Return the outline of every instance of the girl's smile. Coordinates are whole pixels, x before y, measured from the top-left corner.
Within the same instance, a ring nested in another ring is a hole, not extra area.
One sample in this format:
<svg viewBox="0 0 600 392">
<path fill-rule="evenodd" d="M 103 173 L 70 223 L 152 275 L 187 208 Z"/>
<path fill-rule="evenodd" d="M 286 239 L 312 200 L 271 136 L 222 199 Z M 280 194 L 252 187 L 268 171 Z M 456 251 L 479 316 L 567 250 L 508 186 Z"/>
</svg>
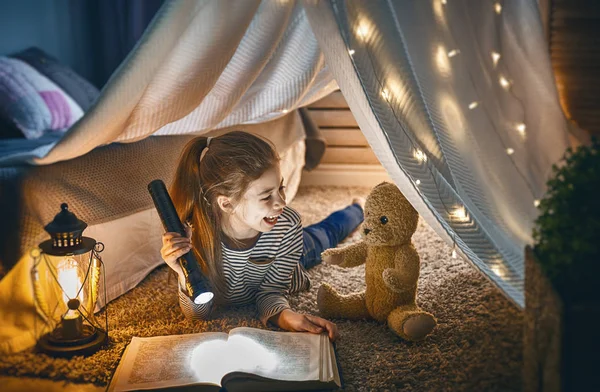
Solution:
<svg viewBox="0 0 600 392">
<path fill-rule="evenodd" d="M 268 232 L 275 226 L 286 204 L 283 182 L 279 166 L 277 165 L 269 169 L 259 178 L 251 183 L 239 202 L 234 207 L 231 214 L 227 215 L 227 235 L 237 240 L 241 240 L 255 237 L 261 232 Z"/>
</svg>

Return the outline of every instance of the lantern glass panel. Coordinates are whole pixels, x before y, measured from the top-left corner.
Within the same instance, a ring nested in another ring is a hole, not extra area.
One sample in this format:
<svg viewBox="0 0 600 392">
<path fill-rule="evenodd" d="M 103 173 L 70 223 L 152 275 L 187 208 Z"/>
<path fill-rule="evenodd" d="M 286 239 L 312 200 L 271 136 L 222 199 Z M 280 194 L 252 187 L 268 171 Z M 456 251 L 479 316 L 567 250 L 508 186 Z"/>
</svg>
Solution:
<svg viewBox="0 0 600 392">
<path fill-rule="evenodd" d="M 46 317 L 50 328 L 56 327 L 63 318 L 73 318 L 81 315 L 84 324 L 99 327 L 94 317 L 94 312 L 98 298 L 101 262 L 92 250 L 85 253 L 70 255 L 58 256 L 42 253 L 40 261 L 37 266 L 36 276 L 34 277 L 36 298 L 39 309 Z M 78 308 L 69 310 L 68 303 L 74 299 L 78 300 L 79 304 Z"/>
</svg>

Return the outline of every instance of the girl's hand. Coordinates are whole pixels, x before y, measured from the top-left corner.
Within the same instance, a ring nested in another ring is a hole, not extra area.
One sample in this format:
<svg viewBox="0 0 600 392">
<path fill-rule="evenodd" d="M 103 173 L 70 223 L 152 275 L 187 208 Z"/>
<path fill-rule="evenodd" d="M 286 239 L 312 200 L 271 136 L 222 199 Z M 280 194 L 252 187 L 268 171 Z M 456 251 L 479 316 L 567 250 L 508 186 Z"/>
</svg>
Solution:
<svg viewBox="0 0 600 392">
<path fill-rule="evenodd" d="M 189 252 L 192 248 L 191 242 L 190 240 L 192 232 L 189 226 L 185 226 L 187 237 L 184 237 L 177 233 L 173 232 L 168 232 L 162 235 L 162 241 L 163 245 L 161 249 L 161 256 L 167 265 L 171 268 L 178 274 L 180 282 L 185 286 L 185 277 L 182 269 L 177 260 L 179 258 Z"/>
<path fill-rule="evenodd" d="M 272 319 L 279 327 L 285 330 L 295 332 L 308 332 L 318 334 L 326 331 L 331 341 L 335 341 L 339 336 L 337 326 L 333 323 L 320 317 L 298 313 L 289 309 L 285 309 L 277 315 L 275 315 Z"/>
</svg>

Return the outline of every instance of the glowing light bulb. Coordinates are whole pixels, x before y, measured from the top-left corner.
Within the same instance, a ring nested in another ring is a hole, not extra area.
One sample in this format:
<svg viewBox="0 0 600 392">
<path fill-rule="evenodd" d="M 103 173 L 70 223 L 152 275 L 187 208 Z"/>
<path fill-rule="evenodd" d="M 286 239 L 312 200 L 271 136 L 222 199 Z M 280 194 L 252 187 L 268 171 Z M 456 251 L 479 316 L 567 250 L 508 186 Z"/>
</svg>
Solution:
<svg viewBox="0 0 600 392">
<path fill-rule="evenodd" d="M 450 214 L 452 218 L 461 222 L 465 222 L 468 221 L 468 216 L 466 211 L 464 207 L 457 207 Z"/>
<path fill-rule="evenodd" d="M 474 101 L 475 102 L 471 102 L 468 107 L 471 111 L 472 110 L 476 108 L 477 108 L 478 104 L 478 102 Z"/>
<path fill-rule="evenodd" d="M 447 4 L 447 0 L 441 0 L 441 2 L 444 6 L 445 5 Z"/>
<path fill-rule="evenodd" d="M 502 75 L 499 79 L 499 82 L 500 84 L 503 88 L 508 89 L 510 86 L 510 82 L 503 76 Z"/>
<path fill-rule="evenodd" d="M 508 155 L 512 155 L 514 153 L 514 149 L 512 148 L 508 148 L 507 147 L 506 152 Z"/>
<path fill-rule="evenodd" d="M 416 185 L 420 185 L 421 181 L 418 179 L 415 181 Z"/>
<path fill-rule="evenodd" d="M 494 67 L 496 66 L 501 57 L 501 55 L 500 54 L 496 52 L 492 52 L 491 55 L 493 62 Z"/>
<path fill-rule="evenodd" d="M 355 53 L 355 50 L 351 49 L 350 48 L 349 53 L 351 56 Z"/>
<path fill-rule="evenodd" d="M 453 57 L 459 54 L 461 50 L 455 49 L 448 52 L 448 57 L 452 58 Z"/>
<path fill-rule="evenodd" d="M 516 130 L 523 136 L 524 136 L 526 128 L 526 125 L 523 123 L 521 123 L 516 126 Z"/>
<path fill-rule="evenodd" d="M 288 113 L 288 109 L 283 109 L 281 112 L 284 114 Z"/>
<path fill-rule="evenodd" d="M 66 305 L 70 299 L 77 299 L 82 300 L 80 291 L 82 284 L 78 272 L 78 263 L 73 257 L 67 257 L 62 259 L 57 266 L 58 277 L 58 281 L 63 291 L 63 299 Z M 78 298 L 78 292 L 80 295 Z"/>
<path fill-rule="evenodd" d="M 422 162 L 426 162 L 427 160 L 427 156 L 424 152 L 419 149 L 415 149 L 413 153 L 414 158 Z"/>
<path fill-rule="evenodd" d="M 534 200 L 534 206 L 537 207 L 540 205 L 540 200 L 536 200 L 538 199 Z"/>
<path fill-rule="evenodd" d="M 383 89 L 381 92 L 382 97 L 386 100 L 389 100 L 390 99 L 390 95 L 387 89 Z"/>
<path fill-rule="evenodd" d="M 501 14 L 502 10 L 502 5 L 498 2 L 497 1 L 494 5 L 495 12 L 498 14 Z"/>
</svg>

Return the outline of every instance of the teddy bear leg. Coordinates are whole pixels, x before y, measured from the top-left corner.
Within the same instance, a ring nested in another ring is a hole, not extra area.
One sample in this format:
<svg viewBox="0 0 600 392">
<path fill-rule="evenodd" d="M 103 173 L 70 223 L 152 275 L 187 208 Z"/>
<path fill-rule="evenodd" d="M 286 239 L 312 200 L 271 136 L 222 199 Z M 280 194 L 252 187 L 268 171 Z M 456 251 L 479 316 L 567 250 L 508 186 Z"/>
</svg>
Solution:
<svg viewBox="0 0 600 392">
<path fill-rule="evenodd" d="M 432 314 L 423 311 L 415 305 L 403 305 L 393 310 L 388 316 L 388 325 L 394 332 L 405 340 L 414 341 L 418 341 L 424 339 L 433 330 L 437 323 Z"/>
<path fill-rule="evenodd" d="M 318 291 L 317 300 L 320 315 L 327 318 L 341 318 L 354 320 L 370 318 L 370 316 L 366 307 L 364 292 L 347 295 L 342 295 L 336 292 L 332 287 L 327 284 L 322 284 Z"/>
</svg>

